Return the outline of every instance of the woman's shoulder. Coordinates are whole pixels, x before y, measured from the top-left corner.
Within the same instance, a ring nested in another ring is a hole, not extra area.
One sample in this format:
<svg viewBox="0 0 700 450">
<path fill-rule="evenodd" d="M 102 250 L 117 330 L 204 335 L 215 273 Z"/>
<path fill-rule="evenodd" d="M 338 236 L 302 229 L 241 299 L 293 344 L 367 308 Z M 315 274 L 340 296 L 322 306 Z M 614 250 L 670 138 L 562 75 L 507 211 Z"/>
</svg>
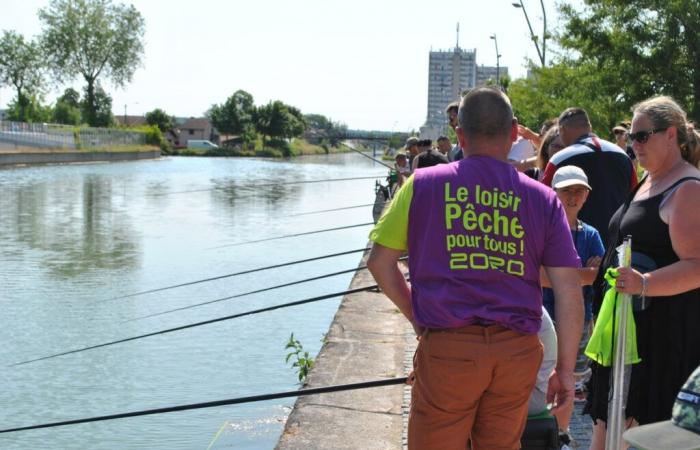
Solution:
<svg viewBox="0 0 700 450">
<path fill-rule="evenodd" d="M 682 192 L 686 192 L 686 195 L 700 193 L 700 170 L 692 166 L 688 166 L 679 174 L 668 189 L 669 193 Z"/>
<path fill-rule="evenodd" d="M 700 171 L 692 167 L 683 171 L 666 191 L 662 194 L 663 198 L 659 207 L 662 219 L 668 224 L 669 215 L 672 211 L 670 210 L 681 212 L 685 215 L 690 211 L 696 209 L 697 200 L 700 196 Z"/>
</svg>

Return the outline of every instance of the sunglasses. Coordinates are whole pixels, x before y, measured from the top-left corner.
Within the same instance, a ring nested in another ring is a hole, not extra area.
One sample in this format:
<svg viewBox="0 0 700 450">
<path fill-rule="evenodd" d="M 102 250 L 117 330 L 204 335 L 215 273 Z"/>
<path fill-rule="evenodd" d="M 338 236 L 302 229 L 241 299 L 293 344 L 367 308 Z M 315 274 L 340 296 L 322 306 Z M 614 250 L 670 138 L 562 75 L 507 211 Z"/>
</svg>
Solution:
<svg viewBox="0 0 700 450">
<path fill-rule="evenodd" d="M 649 139 L 651 135 L 657 133 L 666 131 L 669 128 L 656 128 L 649 130 L 644 131 L 640 131 L 633 133 L 629 133 L 628 136 L 631 141 L 635 141 L 641 144 L 645 144 Z"/>
</svg>

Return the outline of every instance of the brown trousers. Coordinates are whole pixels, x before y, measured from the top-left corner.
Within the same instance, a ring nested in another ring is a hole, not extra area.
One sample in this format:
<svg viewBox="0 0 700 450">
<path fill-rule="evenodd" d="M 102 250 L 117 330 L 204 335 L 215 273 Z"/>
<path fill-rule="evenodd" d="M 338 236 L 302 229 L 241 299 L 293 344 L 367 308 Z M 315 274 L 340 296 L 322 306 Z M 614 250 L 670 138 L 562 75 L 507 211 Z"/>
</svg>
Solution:
<svg viewBox="0 0 700 450">
<path fill-rule="evenodd" d="M 427 330 L 420 340 L 414 360 L 415 380 L 412 390 L 412 398 L 408 432 L 408 449 L 413 450 L 466 450 L 469 440 L 473 450 L 519 449 L 521 436 L 526 423 L 528 402 L 543 355 L 543 349 L 537 335 L 524 335 L 498 325 L 484 326 L 474 325 L 451 330 Z"/>
</svg>

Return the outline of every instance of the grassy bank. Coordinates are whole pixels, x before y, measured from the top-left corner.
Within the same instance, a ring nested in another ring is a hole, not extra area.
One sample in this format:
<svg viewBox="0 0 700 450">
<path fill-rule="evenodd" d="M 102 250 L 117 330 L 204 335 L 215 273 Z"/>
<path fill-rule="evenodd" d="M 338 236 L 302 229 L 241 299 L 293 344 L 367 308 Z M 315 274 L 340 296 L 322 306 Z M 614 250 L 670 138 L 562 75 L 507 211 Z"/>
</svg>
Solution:
<svg viewBox="0 0 700 450">
<path fill-rule="evenodd" d="M 260 139 L 255 144 L 255 149 L 232 148 L 234 149 L 222 148 L 208 150 L 202 149 L 183 149 L 177 153 L 182 156 L 215 156 L 238 157 L 273 157 L 278 158 L 285 157 L 285 151 L 279 148 L 274 147 L 267 145 L 265 147 Z M 341 143 L 336 147 L 325 145 L 318 145 L 312 144 L 303 139 L 295 139 L 290 143 L 285 143 L 288 147 L 288 156 L 314 155 L 349 152 L 351 149 Z"/>
</svg>

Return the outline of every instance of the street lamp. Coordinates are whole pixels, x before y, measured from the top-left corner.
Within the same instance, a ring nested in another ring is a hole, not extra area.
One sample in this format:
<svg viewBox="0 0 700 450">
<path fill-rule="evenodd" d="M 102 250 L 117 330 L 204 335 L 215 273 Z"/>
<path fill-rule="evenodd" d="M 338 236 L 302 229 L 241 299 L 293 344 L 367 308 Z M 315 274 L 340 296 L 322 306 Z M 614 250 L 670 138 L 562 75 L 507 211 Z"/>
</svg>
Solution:
<svg viewBox="0 0 700 450">
<path fill-rule="evenodd" d="M 495 33 L 489 37 L 491 38 L 489 39 L 493 39 L 495 44 L 496 55 L 497 59 L 496 72 L 496 80 L 497 86 L 501 87 L 500 86 L 500 60 L 501 54 L 499 54 L 497 42 L 497 37 Z"/>
<path fill-rule="evenodd" d="M 531 38 L 535 45 L 542 67 L 545 67 L 546 47 L 547 32 L 546 17 L 546 12 L 543 0 L 540 0 L 542 10 L 543 18 L 542 50 L 541 52 L 538 41 L 538 37 L 534 33 L 527 13 L 522 0 L 517 1 L 519 2 L 513 2 L 512 5 L 513 7 L 522 9 L 530 32 Z"/>
<path fill-rule="evenodd" d="M 127 107 L 129 104 L 133 105 L 137 105 L 140 103 L 138 102 L 134 102 L 132 103 L 125 103 L 124 106 L 124 122 L 123 126 L 128 126 L 127 121 Z"/>
</svg>

